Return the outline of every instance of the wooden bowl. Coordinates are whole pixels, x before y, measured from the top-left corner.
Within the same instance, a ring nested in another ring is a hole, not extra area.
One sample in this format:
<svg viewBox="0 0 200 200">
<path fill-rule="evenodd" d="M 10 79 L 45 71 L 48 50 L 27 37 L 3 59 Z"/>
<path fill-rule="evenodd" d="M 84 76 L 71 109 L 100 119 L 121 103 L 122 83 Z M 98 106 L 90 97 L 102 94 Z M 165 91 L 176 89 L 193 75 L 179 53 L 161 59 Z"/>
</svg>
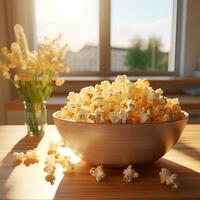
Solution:
<svg viewBox="0 0 200 200">
<path fill-rule="evenodd" d="M 188 113 L 183 111 L 185 115 L 184 119 L 176 120 L 177 121 L 160 122 L 141 124 L 97 124 L 67 121 L 56 117 L 56 112 L 53 114 L 54 122 L 64 141 L 81 159 L 94 165 L 102 165 L 110 167 L 118 167 L 127 166 L 128 164 L 141 165 L 153 162 L 160 158 L 168 151 L 172 148 L 179 138 L 188 120 Z"/>
</svg>

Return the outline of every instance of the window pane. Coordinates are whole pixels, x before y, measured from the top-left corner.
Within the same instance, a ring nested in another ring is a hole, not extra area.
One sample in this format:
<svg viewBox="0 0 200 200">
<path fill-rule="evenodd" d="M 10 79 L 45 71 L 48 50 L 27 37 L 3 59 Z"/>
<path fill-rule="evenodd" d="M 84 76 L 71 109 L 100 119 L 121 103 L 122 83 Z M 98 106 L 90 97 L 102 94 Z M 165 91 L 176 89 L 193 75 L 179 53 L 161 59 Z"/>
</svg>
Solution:
<svg viewBox="0 0 200 200">
<path fill-rule="evenodd" d="M 70 67 L 71 71 L 99 71 L 99 52 L 98 42 L 99 34 L 98 35 L 99 29 L 98 21 L 99 23 L 98 4 L 98 0 L 35 0 L 36 31 L 36 36 L 37 42 L 41 42 L 45 36 L 52 38 L 56 36 L 60 33 L 63 35 L 61 43 L 68 43 L 70 50 L 66 56 L 65 61 Z"/>
<path fill-rule="evenodd" d="M 172 22 L 173 4 L 173 0 L 122 0 L 112 0 L 111 12 L 111 65 L 112 71 L 173 71 L 171 64 L 170 57 L 170 53 L 172 53 Z"/>
</svg>

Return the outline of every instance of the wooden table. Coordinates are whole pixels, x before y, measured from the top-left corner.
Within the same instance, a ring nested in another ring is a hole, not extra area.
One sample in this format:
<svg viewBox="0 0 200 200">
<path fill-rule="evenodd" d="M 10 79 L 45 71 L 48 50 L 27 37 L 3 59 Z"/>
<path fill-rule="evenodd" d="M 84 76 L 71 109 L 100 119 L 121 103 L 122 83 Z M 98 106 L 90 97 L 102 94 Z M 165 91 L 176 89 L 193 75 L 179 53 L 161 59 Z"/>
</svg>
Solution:
<svg viewBox="0 0 200 200">
<path fill-rule="evenodd" d="M 90 176 L 88 172 L 91 166 L 82 161 L 77 164 L 75 172 L 64 176 L 60 168 L 57 169 L 56 174 L 56 179 L 53 185 L 45 181 L 45 173 L 43 170 L 44 166 L 43 162 L 46 155 L 48 142 L 53 139 L 60 138 L 54 126 L 48 126 L 45 136 L 43 138 L 39 137 L 33 138 L 26 136 L 26 131 L 24 126 L 0 126 L 0 199 L 69 199 L 77 200 L 104 199 L 177 199 L 200 199 L 200 125 L 188 125 L 179 141 L 171 151 L 166 154 L 163 158 L 151 165 L 144 167 L 137 168 L 137 170 L 141 176 L 135 181 L 131 183 L 127 183 L 123 181 L 122 170 L 106 169 L 107 174 L 107 178 L 103 181 L 99 183 L 95 181 L 94 177 Z M 12 152 L 26 151 L 37 147 L 41 158 L 39 163 L 31 165 L 28 167 L 23 164 L 17 166 L 13 165 Z M 158 174 L 161 167 L 165 167 L 178 174 L 180 186 L 177 191 L 171 188 L 160 184 Z"/>
</svg>

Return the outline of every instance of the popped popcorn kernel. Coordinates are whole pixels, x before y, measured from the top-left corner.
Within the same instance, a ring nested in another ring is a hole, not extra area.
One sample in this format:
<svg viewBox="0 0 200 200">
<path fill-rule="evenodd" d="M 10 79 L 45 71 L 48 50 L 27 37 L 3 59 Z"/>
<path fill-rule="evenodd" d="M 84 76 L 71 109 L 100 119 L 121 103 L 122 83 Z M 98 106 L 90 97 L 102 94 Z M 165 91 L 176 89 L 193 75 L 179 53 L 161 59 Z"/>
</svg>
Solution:
<svg viewBox="0 0 200 200">
<path fill-rule="evenodd" d="M 178 188 L 178 184 L 176 180 L 177 180 L 177 174 L 172 174 L 168 169 L 164 168 L 163 167 L 159 173 L 160 179 L 160 183 L 162 184 L 171 185 L 171 188 L 177 189 Z"/>
<path fill-rule="evenodd" d="M 56 79 L 56 86 L 62 86 L 64 83 L 64 79 L 58 78 L 60 79 Z"/>
<path fill-rule="evenodd" d="M 56 163 L 61 165 L 63 169 L 63 173 L 72 172 L 73 172 L 74 168 L 74 164 L 70 161 L 70 157 L 69 157 L 65 155 L 61 155 L 56 159 Z"/>
<path fill-rule="evenodd" d="M 28 150 L 25 156 L 26 158 L 26 159 L 30 160 L 34 160 L 38 161 L 39 159 L 38 155 L 36 151 L 36 149 L 32 149 L 34 150 Z"/>
<path fill-rule="evenodd" d="M 53 175 L 48 175 L 50 174 L 46 175 L 45 179 L 46 181 L 51 183 L 52 186 L 54 183 L 55 177 L 54 173 Z"/>
<path fill-rule="evenodd" d="M 56 180 L 55 173 L 58 166 L 61 166 L 64 175 L 65 174 L 70 173 L 74 171 L 75 164 L 71 162 L 71 157 L 66 155 L 65 151 L 65 146 L 63 141 L 62 140 L 60 141 L 52 141 L 49 143 L 46 160 L 45 159 L 44 166 L 44 170 L 47 174 L 45 178 L 46 181 L 51 183 L 53 185 L 55 178 Z"/>
<path fill-rule="evenodd" d="M 47 172 L 48 175 L 50 176 L 54 175 L 56 168 L 56 160 L 54 155 L 52 153 L 51 155 L 47 155 L 46 159 L 44 165 L 45 163 L 44 171 Z"/>
<path fill-rule="evenodd" d="M 57 152 L 57 150 L 59 143 L 54 141 L 52 141 L 49 143 L 48 150 L 48 154 L 50 154 L 48 155 L 53 154 Z"/>
<path fill-rule="evenodd" d="M 104 123 L 105 121 L 104 120 L 104 116 L 103 115 L 104 111 L 100 108 L 98 108 L 94 111 L 95 112 L 91 114 L 90 117 L 95 123 Z"/>
<path fill-rule="evenodd" d="M 135 171 L 135 169 L 131 166 L 133 165 L 129 165 L 126 169 L 125 168 L 123 172 L 124 178 L 124 180 L 127 182 L 132 182 L 132 180 L 138 178 L 139 177 L 139 173 Z"/>
<path fill-rule="evenodd" d="M 16 163 L 20 163 L 24 161 L 25 157 L 25 154 L 22 152 L 14 152 L 13 155 L 14 159 Z"/>
<path fill-rule="evenodd" d="M 39 157 L 37 153 L 37 150 L 35 149 L 31 150 L 28 150 L 25 155 L 24 165 L 25 164 L 27 166 L 31 165 L 29 164 L 34 164 L 39 162 Z"/>
<path fill-rule="evenodd" d="M 38 163 L 39 161 L 39 157 L 37 153 L 37 150 L 35 149 L 31 150 L 29 150 L 25 153 L 21 152 L 20 153 L 16 152 L 13 153 L 13 156 L 15 160 L 15 162 L 21 164 L 19 163 L 23 163 L 27 166 L 29 166 L 31 164 Z"/>
<path fill-rule="evenodd" d="M 96 181 L 99 182 L 105 178 L 106 177 L 106 173 L 104 172 L 103 167 L 102 165 L 98 166 L 96 168 L 94 167 L 90 169 L 89 173 L 96 178 Z"/>
<path fill-rule="evenodd" d="M 93 86 L 86 87 L 81 89 L 80 93 L 70 92 L 67 97 L 68 101 L 67 104 L 57 113 L 57 117 L 63 119 L 70 121 L 77 122 L 117 124 L 135 123 L 145 123 L 160 122 L 180 119 L 185 116 L 181 109 L 178 98 L 171 99 L 163 96 L 163 90 L 159 88 L 155 90 L 151 87 L 149 81 L 140 79 L 135 82 L 129 81 L 126 75 L 120 75 L 116 77 L 115 81 L 111 83 L 108 81 L 103 81 L 99 84 L 96 84 L 93 88 Z"/>
</svg>

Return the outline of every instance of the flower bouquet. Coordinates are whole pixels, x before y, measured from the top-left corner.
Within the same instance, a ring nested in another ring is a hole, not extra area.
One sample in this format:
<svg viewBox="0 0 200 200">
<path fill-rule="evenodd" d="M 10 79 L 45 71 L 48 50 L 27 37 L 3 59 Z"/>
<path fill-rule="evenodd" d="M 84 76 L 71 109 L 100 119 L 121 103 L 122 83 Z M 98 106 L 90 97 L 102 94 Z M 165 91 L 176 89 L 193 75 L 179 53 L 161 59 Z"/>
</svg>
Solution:
<svg viewBox="0 0 200 200">
<path fill-rule="evenodd" d="M 36 135 L 44 132 L 46 121 L 46 106 L 45 102 L 52 92 L 54 88 L 54 79 L 57 86 L 61 86 L 64 82 L 64 80 L 60 78 L 61 73 L 65 72 L 69 72 L 69 68 L 66 64 L 62 63 L 62 60 L 65 55 L 67 49 L 67 45 L 59 46 L 58 42 L 61 36 L 60 34 L 55 40 L 50 40 L 46 38 L 43 44 L 39 44 L 36 52 L 34 51 L 29 51 L 27 40 L 21 25 L 17 24 L 14 27 L 16 42 L 12 43 L 10 50 L 6 47 L 2 47 L 1 51 L 5 59 L 4 63 L 0 61 L 0 72 L 4 78 L 10 80 L 13 85 L 17 88 L 19 96 L 21 97 L 24 102 L 25 114 L 25 119 L 27 126 L 29 135 Z"/>
</svg>

